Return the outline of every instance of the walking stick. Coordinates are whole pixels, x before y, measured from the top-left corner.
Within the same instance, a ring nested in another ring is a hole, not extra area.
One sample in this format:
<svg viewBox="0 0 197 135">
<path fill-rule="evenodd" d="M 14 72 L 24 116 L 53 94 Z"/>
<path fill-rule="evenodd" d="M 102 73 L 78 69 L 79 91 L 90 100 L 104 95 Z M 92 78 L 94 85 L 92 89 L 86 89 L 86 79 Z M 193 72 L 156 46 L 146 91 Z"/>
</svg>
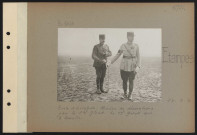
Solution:
<svg viewBox="0 0 197 135">
<path fill-rule="evenodd" d="M 109 66 L 108 68 L 108 72 L 107 70 L 108 74 L 108 91 L 106 92 L 109 92 Z"/>
<path fill-rule="evenodd" d="M 108 83 L 108 87 L 107 92 L 109 92 L 109 66 L 106 65 L 107 69 L 107 72 L 108 76 L 107 74 Z"/>
</svg>

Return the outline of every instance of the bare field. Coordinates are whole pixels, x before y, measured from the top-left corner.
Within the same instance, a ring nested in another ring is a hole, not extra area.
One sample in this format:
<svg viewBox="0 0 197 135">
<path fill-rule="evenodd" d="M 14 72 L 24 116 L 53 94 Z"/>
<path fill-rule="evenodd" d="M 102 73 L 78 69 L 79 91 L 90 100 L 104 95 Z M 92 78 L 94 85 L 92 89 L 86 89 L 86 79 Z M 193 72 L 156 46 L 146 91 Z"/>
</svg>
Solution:
<svg viewBox="0 0 197 135">
<path fill-rule="evenodd" d="M 131 102 L 121 98 L 123 93 L 122 85 L 122 81 L 120 75 L 120 71 L 119 66 L 121 58 L 108 68 L 105 79 L 104 86 L 105 90 L 109 90 L 109 93 L 96 94 L 96 75 L 95 70 L 93 66 L 93 60 L 89 57 L 72 57 L 72 58 L 64 56 L 58 56 L 58 64 L 57 87 L 57 100 L 60 101 L 102 101 L 106 102 L 110 101 Z M 140 70 L 135 79 L 134 89 L 132 94 L 133 98 L 132 102 L 157 102 L 161 100 L 161 58 L 152 57 L 150 58 L 142 58 L 141 62 L 141 66 Z"/>
</svg>

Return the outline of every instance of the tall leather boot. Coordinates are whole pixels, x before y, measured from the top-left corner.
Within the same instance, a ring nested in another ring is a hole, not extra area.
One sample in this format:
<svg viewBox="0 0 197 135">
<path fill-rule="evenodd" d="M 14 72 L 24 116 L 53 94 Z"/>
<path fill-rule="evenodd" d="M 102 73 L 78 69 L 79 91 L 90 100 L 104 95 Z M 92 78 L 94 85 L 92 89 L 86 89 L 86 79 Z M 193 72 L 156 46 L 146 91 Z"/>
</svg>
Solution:
<svg viewBox="0 0 197 135">
<path fill-rule="evenodd" d="M 123 98 L 125 98 L 126 100 L 127 96 L 127 82 L 125 81 L 123 81 L 123 89 L 124 91 Z"/>
<path fill-rule="evenodd" d="M 131 100 L 132 100 L 132 96 L 133 86 L 133 81 L 132 79 L 129 83 L 129 90 L 128 99 Z"/>
<path fill-rule="evenodd" d="M 105 91 L 103 87 L 104 79 L 103 77 L 100 82 L 100 91 L 104 93 L 107 93 L 107 91 Z"/>
<path fill-rule="evenodd" d="M 97 88 L 97 92 L 95 93 L 100 94 L 101 94 L 100 87 L 100 79 L 98 78 L 96 80 Z"/>
<path fill-rule="evenodd" d="M 130 100 L 132 100 L 132 92 L 129 91 L 128 98 Z"/>
</svg>

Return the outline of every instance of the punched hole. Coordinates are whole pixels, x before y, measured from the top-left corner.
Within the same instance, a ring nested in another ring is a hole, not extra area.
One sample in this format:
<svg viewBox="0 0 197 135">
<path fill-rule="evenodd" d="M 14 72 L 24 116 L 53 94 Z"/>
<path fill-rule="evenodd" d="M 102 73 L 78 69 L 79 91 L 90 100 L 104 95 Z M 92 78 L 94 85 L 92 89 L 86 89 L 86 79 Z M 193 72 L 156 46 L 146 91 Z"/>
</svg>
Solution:
<svg viewBox="0 0 197 135">
<path fill-rule="evenodd" d="M 10 49 L 10 46 L 8 44 L 7 49 Z"/>
<path fill-rule="evenodd" d="M 12 90 L 8 89 L 7 92 L 10 93 L 11 91 Z"/>
<path fill-rule="evenodd" d="M 9 102 L 8 101 L 7 106 L 10 106 L 12 104 Z"/>
<path fill-rule="evenodd" d="M 6 32 L 7 35 L 10 35 L 10 32 Z"/>
</svg>

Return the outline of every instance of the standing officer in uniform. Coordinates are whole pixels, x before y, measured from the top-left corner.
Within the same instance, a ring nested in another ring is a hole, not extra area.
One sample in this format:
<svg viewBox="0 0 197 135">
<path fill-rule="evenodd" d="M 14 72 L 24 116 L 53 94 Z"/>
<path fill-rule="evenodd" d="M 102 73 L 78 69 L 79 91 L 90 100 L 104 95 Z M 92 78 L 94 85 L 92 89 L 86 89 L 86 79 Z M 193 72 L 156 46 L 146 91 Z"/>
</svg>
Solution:
<svg viewBox="0 0 197 135">
<path fill-rule="evenodd" d="M 114 57 L 110 63 L 107 63 L 107 67 L 108 66 L 111 64 L 113 64 L 123 53 L 123 57 L 121 61 L 120 70 L 121 77 L 123 81 L 123 87 L 124 93 L 123 97 L 126 98 L 128 98 L 130 101 L 132 98 L 132 94 L 131 96 L 133 89 L 135 76 L 138 71 L 140 67 L 140 57 L 139 46 L 137 44 L 133 43 L 134 37 L 134 32 L 127 32 L 127 36 L 128 42 L 121 45 L 121 46 L 118 52 L 115 57 Z M 129 92 L 127 97 L 127 83 L 129 79 Z"/>
<path fill-rule="evenodd" d="M 99 38 L 100 43 L 94 46 L 92 54 L 92 57 L 94 61 L 93 67 L 95 67 L 96 71 L 96 75 L 97 75 L 96 79 L 97 89 L 97 93 L 100 94 L 101 94 L 101 92 L 107 93 L 105 92 L 107 91 L 104 91 L 103 87 L 104 79 L 106 72 L 106 67 L 107 57 L 111 56 L 112 54 L 110 50 L 109 49 L 108 45 L 104 44 L 105 40 L 105 35 L 100 33 Z"/>
</svg>

